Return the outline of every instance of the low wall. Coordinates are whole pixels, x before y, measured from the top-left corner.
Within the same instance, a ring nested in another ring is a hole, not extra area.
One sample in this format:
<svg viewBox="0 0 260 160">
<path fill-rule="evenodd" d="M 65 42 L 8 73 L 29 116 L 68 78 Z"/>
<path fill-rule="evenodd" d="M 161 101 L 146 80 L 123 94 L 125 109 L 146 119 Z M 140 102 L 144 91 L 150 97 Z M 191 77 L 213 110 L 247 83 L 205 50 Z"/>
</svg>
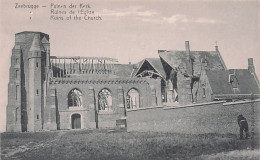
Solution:
<svg viewBox="0 0 260 160">
<path fill-rule="evenodd" d="M 260 104 L 259 99 L 255 101 L 251 101 L 237 102 L 228 103 L 218 102 L 190 105 L 178 107 L 156 107 L 144 109 L 136 110 L 127 110 L 127 131 L 145 131 L 166 132 L 170 132 L 192 134 L 215 133 L 220 133 L 224 134 L 228 133 L 237 134 L 239 133 L 239 128 L 237 122 L 237 116 L 242 113 L 247 119 L 249 126 L 250 132 L 252 128 L 252 122 L 254 125 L 255 131 L 259 131 L 259 112 Z"/>
</svg>

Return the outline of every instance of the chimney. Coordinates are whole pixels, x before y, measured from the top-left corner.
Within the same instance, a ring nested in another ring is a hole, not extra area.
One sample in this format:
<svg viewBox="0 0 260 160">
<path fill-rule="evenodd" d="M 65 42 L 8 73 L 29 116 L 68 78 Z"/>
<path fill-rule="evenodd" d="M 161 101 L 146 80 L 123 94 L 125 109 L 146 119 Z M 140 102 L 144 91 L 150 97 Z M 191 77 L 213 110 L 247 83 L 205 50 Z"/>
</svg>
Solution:
<svg viewBox="0 0 260 160">
<path fill-rule="evenodd" d="M 189 41 L 185 41 L 186 55 L 187 60 L 190 61 L 190 50 Z"/>
<path fill-rule="evenodd" d="M 251 73 L 254 72 L 255 72 L 255 68 L 253 62 L 253 58 L 248 58 L 248 69 Z"/>
<path fill-rule="evenodd" d="M 187 53 L 191 52 L 190 51 L 189 41 L 185 41 L 186 54 Z"/>
<path fill-rule="evenodd" d="M 216 52 L 219 52 L 218 47 L 216 44 L 215 48 Z"/>
<path fill-rule="evenodd" d="M 186 64 L 186 68 L 188 76 L 189 75 L 193 75 L 193 64 L 192 63 L 190 50 L 189 41 L 185 41 L 186 55 L 186 60 L 187 58 Z"/>
</svg>

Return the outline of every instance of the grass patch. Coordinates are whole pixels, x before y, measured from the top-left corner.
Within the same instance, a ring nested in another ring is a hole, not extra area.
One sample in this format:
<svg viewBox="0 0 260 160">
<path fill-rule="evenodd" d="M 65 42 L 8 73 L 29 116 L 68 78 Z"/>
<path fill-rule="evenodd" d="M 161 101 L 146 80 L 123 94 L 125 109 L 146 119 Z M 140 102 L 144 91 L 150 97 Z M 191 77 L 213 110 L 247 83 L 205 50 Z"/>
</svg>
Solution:
<svg viewBox="0 0 260 160">
<path fill-rule="evenodd" d="M 2 134 L 2 159 L 11 159 L 15 158 L 20 159 L 37 160 L 44 159 L 78 159 L 76 160 L 85 159 L 112 159 L 116 160 L 127 159 L 190 159 L 194 157 L 199 157 L 203 155 L 213 155 L 224 152 L 247 149 L 251 144 L 251 140 L 238 140 L 236 135 L 226 134 L 210 134 L 192 135 L 186 134 L 166 133 L 146 132 L 148 133 L 134 132 L 125 132 L 119 131 L 111 132 L 108 130 L 80 130 L 76 131 L 45 132 L 33 133 L 17 133 L 13 134 L 7 133 Z"/>
</svg>

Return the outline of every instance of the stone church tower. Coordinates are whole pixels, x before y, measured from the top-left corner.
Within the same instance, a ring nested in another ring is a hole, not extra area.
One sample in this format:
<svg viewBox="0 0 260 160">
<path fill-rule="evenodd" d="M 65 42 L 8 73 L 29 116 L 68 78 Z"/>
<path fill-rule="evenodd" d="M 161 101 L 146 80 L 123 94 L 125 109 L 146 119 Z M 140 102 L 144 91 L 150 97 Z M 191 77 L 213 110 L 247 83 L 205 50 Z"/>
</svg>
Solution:
<svg viewBox="0 0 260 160">
<path fill-rule="evenodd" d="M 50 50 L 49 35 L 39 32 L 23 32 L 15 34 L 15 45 L 12 51 L 8 92 L 7 119 L 6 132 L 15 132 L 51 130 L 94 128 L 100 128 L 117 127 L 119 121 L 125 121 L 126 109 L 134 109 L 144 107 L 160 105 L 161 103 L 160 80 L 156 79 L 131 77 L 133 65 L 123 64 L 118 64 L 116 59 L 105 57 L 81 57 L 77 56 L 69 57 L 64 57 L 50 56 Z"/>
<path fill-rule="evenodd" d="M 11 62 L 8 90 L 7 120 L 6 131 L 12 131 L 16 132 L 23 131 L 34 131 L 43 129 L 43 112 L 45 100 L 44 95 L 46 92 L 46 78 L 49 62 L 49 50 L 50 46 L 49 39 L 49 35 L 39 32 L 22 32 L 15 35 L 15 45 L 12 51 Z"/>
</svg>

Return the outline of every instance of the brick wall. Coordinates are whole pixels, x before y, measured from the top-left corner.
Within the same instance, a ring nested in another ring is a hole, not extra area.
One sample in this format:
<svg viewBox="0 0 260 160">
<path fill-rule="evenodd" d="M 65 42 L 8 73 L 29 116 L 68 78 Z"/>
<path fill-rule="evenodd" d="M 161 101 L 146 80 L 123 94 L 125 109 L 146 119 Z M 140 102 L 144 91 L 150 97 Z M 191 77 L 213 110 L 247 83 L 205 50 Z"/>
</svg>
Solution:
<svg viewBox="0 0 260 160">
<path fill-rule="evenodd" d="M 58 115 L 57 119 L 58 129 L 71 129 L 71 114 L 80 114 L 83 119 L 84 116 L 84 125 L 83 122 L 81 128 L 96 128 L 96 121 L 99 128 L 116 127 L 116 120 L 125 117 L 125 113 L 126 99 L 127 94 L 130 89 L 134 88 L 138 90 L 140 98 L 140 108 L 142 108 L 153 105 L 161 104 L 160 80 L 147 79 L 142 82 L 127 82 L 123 80 L 119 79 L 115 79 L 116 83 L 108 83 L 108 80 L 114 79 L 103 80 L 102 82 L 94 79 L 90 80 L 86 84 L 84 80 L 78 79 L 60 78 L 56 78 L 56 80 L 59 80 L 58 83 L 51 83 L 49 88 L 55 89 L 56 102 L 49 101 L 50 95 L 47 96 L 47 103 L 45 117 L 45 122 L 50 122 L 54 118 L 49 118 L 51 105 L 56 105 Z M 95 108 L 98 109 L 98 95 L 100 91 L 105 88 L 109 90 L 112 95 L 112 110 L 108 111 L 100 111 L 96 112 Z M 68 106 L 68 95 L 70 91 L 75 88 L 80 90 L 82 94 L 82 107 L 75 107 L 73 108 Z M 56 127 L 52 126 L 56 124 L 51 124 L 51 129 Z M 47 125 L 45 129 L 50 128 Z"/>
<path fill-rule="evenodd" d="M 254 118 L 255 130 L 259 130 L 259 101 L 255 101 L 254 103 L 247 102 L 241 103 L 229 103 L 217 102 L 183 106 L 184 107 L 156 107 L 147 109 L 135 110 L 129 110 L 127 113 L 127 131 L 147 131 L 170 132 L 183 133 L 192 134 L 215 133 L 229 133 L 238 134 L 239 130 L 237 122 L 237 115 L 242 114 L 248 119 L 249 127 L 251 132 L 252 118 L 252 104 L 254 107 Z"/>
</svg>

